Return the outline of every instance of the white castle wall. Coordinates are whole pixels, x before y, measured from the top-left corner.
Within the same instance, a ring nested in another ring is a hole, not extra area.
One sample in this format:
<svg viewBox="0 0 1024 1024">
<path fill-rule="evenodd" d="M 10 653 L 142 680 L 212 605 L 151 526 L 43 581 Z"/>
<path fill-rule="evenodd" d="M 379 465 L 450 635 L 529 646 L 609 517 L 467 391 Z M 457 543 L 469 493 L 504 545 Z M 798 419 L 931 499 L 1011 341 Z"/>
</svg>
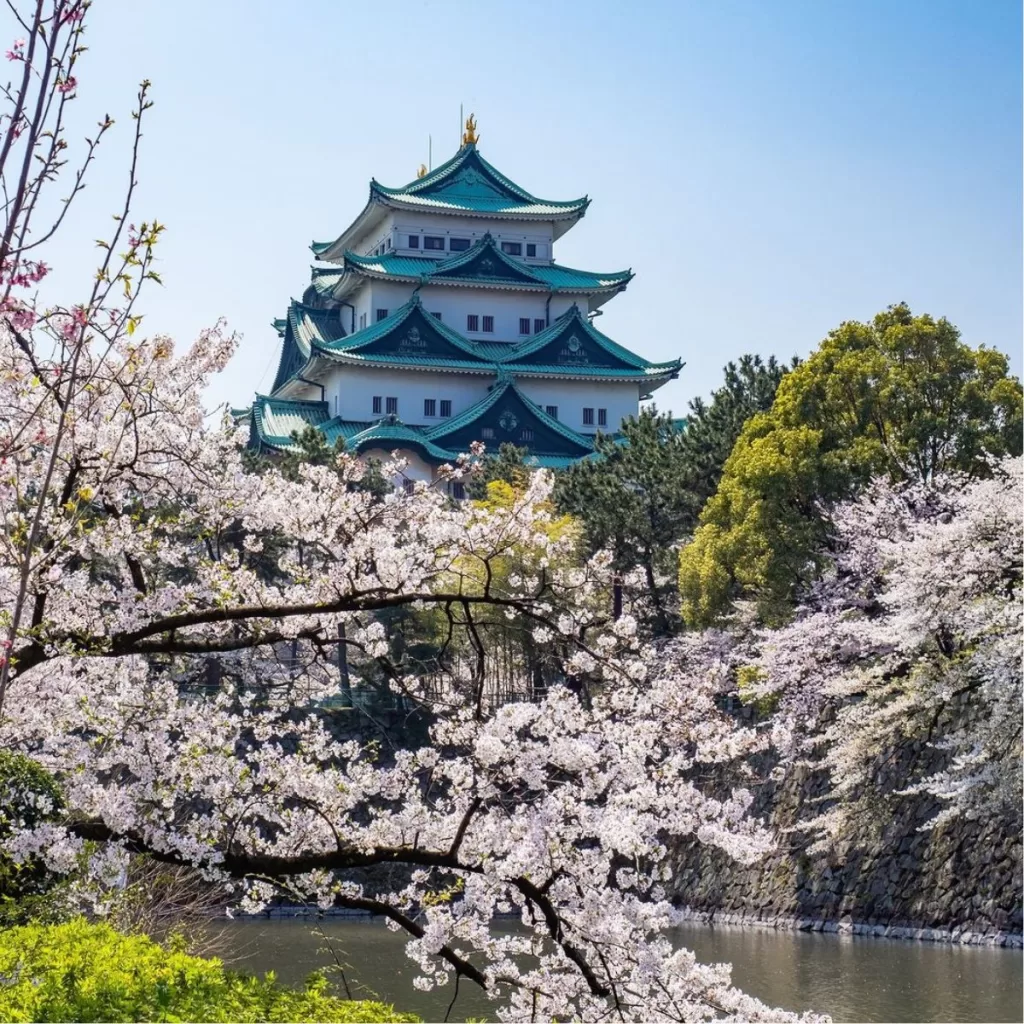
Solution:
<svg viewBox="0 0 1024 1024">
<path fill-rule="evenodd" d="M 494 376 L 444 374 L 433 372 L 374 370 L 360 367 L 342 366 L 334 369 L 324 380 L 325 398 L 333 415 L 341 415 L 345 420 L 374 421 L 382 416 L 372 412 L 372 396 L 398 398 L 398 417 L 405 423 L 416 426 L 441 424 L 441 418 L 424 418 L 424 399 L 431 398 L 438 400 L 438 412 L 442 398 L 451 400 L 453 417 L 486 396 L 488 387 L 494 380 Z M 381 407 L 386 411 L 386 402 Z"/>
<path fill-rule="evenodd" d="M 425 309 L 430 313 L 440 312 L 443 321 L 463 336 L 480 341 L 518 342 L 525 337 L 519 333 L 519 318 L 529 317 L 532 336 L 535 319 L 543 319 L 549 315 L 552 322 L 575 304 L 586 311 L 588 298 L 584 295 L 552 295 L 548 310 L 547 293 L 447 286 L 426 285 L 418 291 Z M 367 327 L 375 322 L 377 309 L 386 309 L 391 313 L 410 300 L 416 285 L 371 280 L 366 282 L 350 300 L 356 311 L 355 323 L 357 330 L 365 314 Z M 484 315 L 494 316 L 494 333 L 468 332 L 467 314 L 477 314 L 480 318 L 480 327 Z M 343 317 L 342 322 L 347 330 L 351 321 Z"/>
<path fill-rule="evenodd" d="M 526 396 L 541 406 L 554 405 L 558 407 L 558 420 L 580 433 L 593 434 L 598 430 L 597 409 L 605 407 L 608 411 L 608 425 L 601 428 L 602 432 L 613 432 L 617 430 L 622 420 L 631 415 L 637 415 L 639 407 L 639 388 L 636 383 L 624 382 L 597 382 L 518 378 L 517 384 Z M 595 408 L 595 420 L 593 425 L 583 425 L 583 407 Z"/>
<path fill-rule="evenodd" d="M 363 255 L 371 253 L 380 245 L 389 242 L 395 251 L 410 255 L 439 255 L 439 251 L 423 250 L 421 241 L 419 250 L 408 249 L 409 234 L 427 234 L 446 237 L 468 238 L 472 244 L 489 232 L 498 241 L 516 241 L 536 244 L 538 248 L 536 259 L 522 258 L 529 262 L 550 262 L 552 257 L 554 226 L 553 222 L 498 221 L 477 217 L 465 217 L 406 211 L 389 211 L 382 222 L 358 239 L 350 248 L 355 252 Z M 446 241 L 445 256 L 452 255 Z"/>
</svg>

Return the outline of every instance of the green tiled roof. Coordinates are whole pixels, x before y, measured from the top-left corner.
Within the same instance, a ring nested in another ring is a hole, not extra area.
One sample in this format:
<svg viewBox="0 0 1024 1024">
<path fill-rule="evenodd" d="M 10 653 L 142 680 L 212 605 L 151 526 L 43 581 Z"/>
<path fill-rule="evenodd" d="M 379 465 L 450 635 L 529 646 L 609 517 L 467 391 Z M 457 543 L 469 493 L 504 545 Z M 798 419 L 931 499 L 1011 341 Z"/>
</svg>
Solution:
<svg viewBox="0 0 1024 1024">
<path fill-rule="evenodd" d="M 394 354 L 376 355 L 341 349 L 325 353 L 332 361 L 346 363 L 352 365 L 363 365 L 386 369 L 419 369 L 429 371 L 442 371 L 461 370 L 467 372 L 493 374 L 497 373 L 497 366 L 490 363 L 468 359 L 459 359 L 436 356 L 425 356 Z"/>
<path fill-rule="evenodd" d="M 574 306 L 545 330 L 530 338 L 514 344 L 473 342 L 425 311 L 418 294 L 409 301 L 386 318 L 347 336 L 337 318 L 339 312 L 316 309 L 294 301 L 290 306 L 279 365 L 272 391 L 275 395 L 286 382 L 309 372 L 312 362 L 320 359 L 382 368 L 403 368 L 437 372 L 463 371 L 476 373 L 640 381 L 655 384 L 678 374 L 682 364 L 678 360 L 655 364 L 627 350 L 594 328 L 578 306 Z"/>
<path fill-rule="evenodd" d="M 344 337 L 345 333 L 339 321 L 339 311 L 316 309 L 292 299 L 286 319 L 274 321 L 275 325 L 283 324 L 281 353 L 271 392 L 275 392 L 302 370 L 310 356 L 313 346 Z"/>
<path fill-rule="evenodd" d="M 256 395 L 252 410 L 252 425 L 255 436 L 263 444 L 278 448 L 287 448 L 293 446 L 292 433 L 304 429 L 308 424 L 319 427 L 329 419 L 329 410 L 326 402 L 275 399 L 265 395 Z"/>
<path fill-rule="evenodd" d="M 384 419 L 351 437 L 348 442 L 353 450 L 360 451 L 379 446 L 389 451 L 411 447 L 419 450 L 429 458 L 442 462 L 450 462 L 455 460 L 458 454 L 432 442 L 425 433 L 416 428 L 403 424 L 397 417 L 391 416 Z"/>
<path fill-rule="evenodd" d="M 348 447 L 352 437 L 370 428 L 374 424 L 366 421 L 346 421 L 336 417 L 319 426 L 329 444 L 333 445 L 339 438 L 343 439 Z"/>
<path fill-rule="evenodd" d="M 331 296 L 338 283 L 345 277 L 345 269 L 335 264 L 314 266 L 311 269 L 311 285 L 318 294 L 324 296 Z"/>
<path fill-rule="evenodd" d="M 522 393 L 511 377 L 501 374 L 488 395 L 456 416 L 427 431 L 426 436 L 435 441 L 442 441 L 485 418 L 499 403 L 508 398 L 513 398 L 526 415 L 535 419 L 544 427 L 578 449 L 581 455 L 593 450 L 592 441 L 549 415 Z"/>
<path fill-rule="evenodd" d="M 495 286 L 530 287 L 546 291 L 578 293 L 593 293 L 622 289 L 634 276 L 631 270 L 603 273 L 579 270 L 554 264 L 527 264 L 503 252 L 488 232 L 468 250 L 439 261 L 424 257 L 413 257 L 389 253 L 378 256 L 362 256 L 346 250 L 343 258 L 345 270 L 369 276 L 434 284 L 453 283 L 471 283 Z"/>
<path fill-rule="evenodd" d="M 512 380 L 503 378 L 486 397 L 455 417 L 433 428 L 421 428 L 404 424 L 396 416 L 390 415 L 371 423 L 330 418 L 327 402 L 285 400 L 256 395 L 250 422 L 250 444 L 286 451 L 295 447 L 294 434 L 310 424 L 320 430 L 330 445 L 343 438 L 347 448 L 356 453 L 377 447 L 388 451 L 412 449 L 434 463 L 453 462 L 472 440 L 479 440 L 486 425 L 497 434 L 508 433 L 508 438 L 499 436 L 492 444 L 509 439 L 517 441 L 516 429 L 528 424 L 537 436 L 537 443 L 548 446 L 547 450 L 530 451 L 529 464 L 545 468 L 562 468 L 581 458 L 593 456 L 593 441 L 553 419 L 521 393 Z M 514 415 L 510 426 L 505 420 Z"/>
<path fill-rule="evenodd" d="M 376 347 L 376 350 L 364 354 L 422 357 L 428 355 L 445 358 L 468 359 L 475 364 L 483 361 L 474 343 L 425 311 L 418 295 L 413 295 L 410 301 L 382 320 L 374 323 L 348 336 L 313 343 L 315 350 L 324 355 L 340 354 L 351 355 Z M 395 342 L 397 351 L 387 351 L 385 341 Z"/>
<path fill-rule="evenodd" d="M 653 363 L 618 344 L 598 330 L 578 306 L 574 305 L 543 331 L 511 347 L 507 357 L 501 361 L 511 369 L 511 364 L 525 364 L 533 355 L 538 357 L 537 364 L 543 364 L 549 356 L 568 347 L 581 353 L 581 362 L 561 362 L 556 365 L 582 370 L 599 367 L 641 370 L 647 375 L 661 375 L 678 371 L 682 365 L 679 360 L 658 364 Z M 587 355 L 587 361 L 582 361 L 582 355 Z"/>
<path fill-rule="evenodd" d="M 483 159 L 473 143 L 462 146 L 455 156 L 426 175 L 398 188 L 389 188 L 371 180 L 371 198 L 385 203 L 426 210 L 536 219 L 561 219 L 581 216 L 589 204 L 587 197 L 568 201 L 552 201 L 538 198 L 516 184 Z"/>
</svg>

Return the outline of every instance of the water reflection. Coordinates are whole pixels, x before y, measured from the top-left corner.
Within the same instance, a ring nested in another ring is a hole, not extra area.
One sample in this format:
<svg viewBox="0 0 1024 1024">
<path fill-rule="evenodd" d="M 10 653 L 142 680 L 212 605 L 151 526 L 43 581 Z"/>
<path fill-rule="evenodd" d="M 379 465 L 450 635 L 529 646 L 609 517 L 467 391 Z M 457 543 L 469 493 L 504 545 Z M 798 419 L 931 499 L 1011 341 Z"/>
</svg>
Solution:
<svg viewBox="0 0 1024 1024">
<path fill-rule="evenodd" d="M 693 949 L 702 962 L 732 962 L 736 984 L 767 1003 L 795 1010 L 813 1009 L 831 1014 L 836 1021 L 951 1021 L 1021 1022 L 1023 964 L 1019 951 L 933 944 L 814 933 L 779 932 L 693 924 L 678 928 L 679 943 Z M 306 920 L 236 921 L 229 926 L 237 966 L 259 972 L 274 970 L 283 981 L 298 982 L 311 971 L 334 963 L 328 941 L 344 964 L 351 965 L 347 975 L 355 995 L 374 996 L 430 1020 L 442 1020 L 454 988 L 426 994 L 412 988 L 415 966 L 403 953 L 405 939 L 376 922 L 334 919 L 323 922 L 323 936 Z M 471 1016 L 495 1019 L 494 1006 L 472 985 L 463 981 L 451 1020 L 460 1022 Z"/>
</svg>

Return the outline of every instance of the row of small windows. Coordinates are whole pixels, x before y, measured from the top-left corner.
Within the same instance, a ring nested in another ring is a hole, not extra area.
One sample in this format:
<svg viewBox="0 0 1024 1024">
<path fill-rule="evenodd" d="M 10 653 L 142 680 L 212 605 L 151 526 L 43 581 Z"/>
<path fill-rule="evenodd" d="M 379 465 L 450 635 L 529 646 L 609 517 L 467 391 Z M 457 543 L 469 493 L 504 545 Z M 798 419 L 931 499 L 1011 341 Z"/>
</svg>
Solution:
<svg viewBox="0 0 1024 1024">
<path fill-rule="evenodd" d="M 449 492 L 451 497 L 456 500 L 460 501 L 466 499 L 466 494 L 465 485 L 459 481 L 452 481 L 449 486 Z M 402 487 L 404 492 L 409 495 L 415 493 L 416 481 L 405 477 L 402 481 Z"/>
<path fill-rule="evenodd" d="M 431 418 L 450 418 L 452 414 L 452 401 L 448 399 L 424 399 L 424 417 Z M 372 411 L 375 416 L 384 413 L 390 415 L 398 415 L 398 397 L 372 396 Z"/>
<path fill-rule="evenodd" d="M 522 442 L 532 442 L 534 439 L 534 431 L 530 428 L 523 428 L 519 433 L 518 440 Z M 485 426 L 480 428 L 481 440 L 493 440 L 495 436 L 494 428 Z"/>
<path fill-rule="evenodd" d="M 469 238 L 447 237 L 447 247 L 445 236 L 415 235 L 408 235 L 408 249 L 420 249 L 422 236 L 422 249 L 436 251 L 462 252 L 468 250 L 473 243 Z M 516 242 L 501 242 L 501 250 L 509 255 L 518 256 L 523 256 L 524 243 Z M 525 243 L 525 255 L 530 258 L 537 258 L 537 245 L 533 243 Z"/>
<path fill-rule="evenodd" d="M 479 333 L 494 333 L 495 329 L 494 317 L 490 315 L 467 314 L 467 331 Z M 542 332 L 546 326 L 544 318 L 535 318 L 521 317 L 519 321 L 519 335 L 524 336 L 531 335 L 531 325 L 533 334 Z M 390 311 L 386 308 L 378 308 L 375 312 L 375 322 L 381 322 L 387 318 Z M 367 325 L 367 313 L 361 313 L 359 320 L 359 329 L 365 329 Z M 432 312 L 431 315 L 438 320 L 442 320 L 442 312 Z"/>
<path fill-rule="evenodd" d="M 428 398 L 424 399 L 423 414 L 425 418 L 450 418 L 452 414 L 452 400 Z M 382 396 L 372 396 L 372 411 L 374 415 L 398 415 L 398 397 Z M 583 426 L 594 426 L 596 411 L 596 425 L 606 428 L 608 421 L 607 408 L 584 407 L 582 411 Z M 558 420 L 559 407 L 555 405 L 545 405 L 545 413 L 552 418 Z M 480 429 L 482 439 L 492 439 L 494 435 L 493 428 L 484 427 Z M 525 427 L 521 433 L 520 440 L 527 441 L 533 440 L 533 431 Z"/>
<path fill-rule="evenodd" d="M 494 315 L 489 315 L 467 314 L 467 332 L 494 333 Z"/>
</svg>

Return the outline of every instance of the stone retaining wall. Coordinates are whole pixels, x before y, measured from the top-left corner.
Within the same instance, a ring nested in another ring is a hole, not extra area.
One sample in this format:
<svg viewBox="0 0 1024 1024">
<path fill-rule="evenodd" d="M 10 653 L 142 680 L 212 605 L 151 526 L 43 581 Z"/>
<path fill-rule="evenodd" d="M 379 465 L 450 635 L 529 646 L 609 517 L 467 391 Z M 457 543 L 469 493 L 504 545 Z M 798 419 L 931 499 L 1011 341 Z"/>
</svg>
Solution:
<svg viewBox="0 0 1024 1024">
<path fill-rule="evenodd" d="M 799 825 L 822 810 L 821 799 L 828 791 L 828 775 L 809 766 L 791 771 L 781 783 L 766 782 L 756 790 L 753 811 L 781 837 L 777 851 L 753 867 L 743 867 L 721 852 L 695 843 L 681 844 L 674 853 L 673 899 L 703 918 L 738 923 L 997 945 L 1018 944 L 1022 929 L 1022 845 L 1020 808 L 1007 810 L 986 820 L 962 816 L 937 829 L 919 830 L 941 807 L 929 798 L 896 796 L 909 778 L 939 766 L 942 755 L 926 743 L 908 742 L 904 747 L 879 758 L 877 817 L 845 843 L 824 853 L 808 853 L 812 837 Z M 767 778 L 773 765 L 764 763 L 760 775 Z M 950 714 L 968 714 L 971 709 L 959 707 Z"/>
</svg>

